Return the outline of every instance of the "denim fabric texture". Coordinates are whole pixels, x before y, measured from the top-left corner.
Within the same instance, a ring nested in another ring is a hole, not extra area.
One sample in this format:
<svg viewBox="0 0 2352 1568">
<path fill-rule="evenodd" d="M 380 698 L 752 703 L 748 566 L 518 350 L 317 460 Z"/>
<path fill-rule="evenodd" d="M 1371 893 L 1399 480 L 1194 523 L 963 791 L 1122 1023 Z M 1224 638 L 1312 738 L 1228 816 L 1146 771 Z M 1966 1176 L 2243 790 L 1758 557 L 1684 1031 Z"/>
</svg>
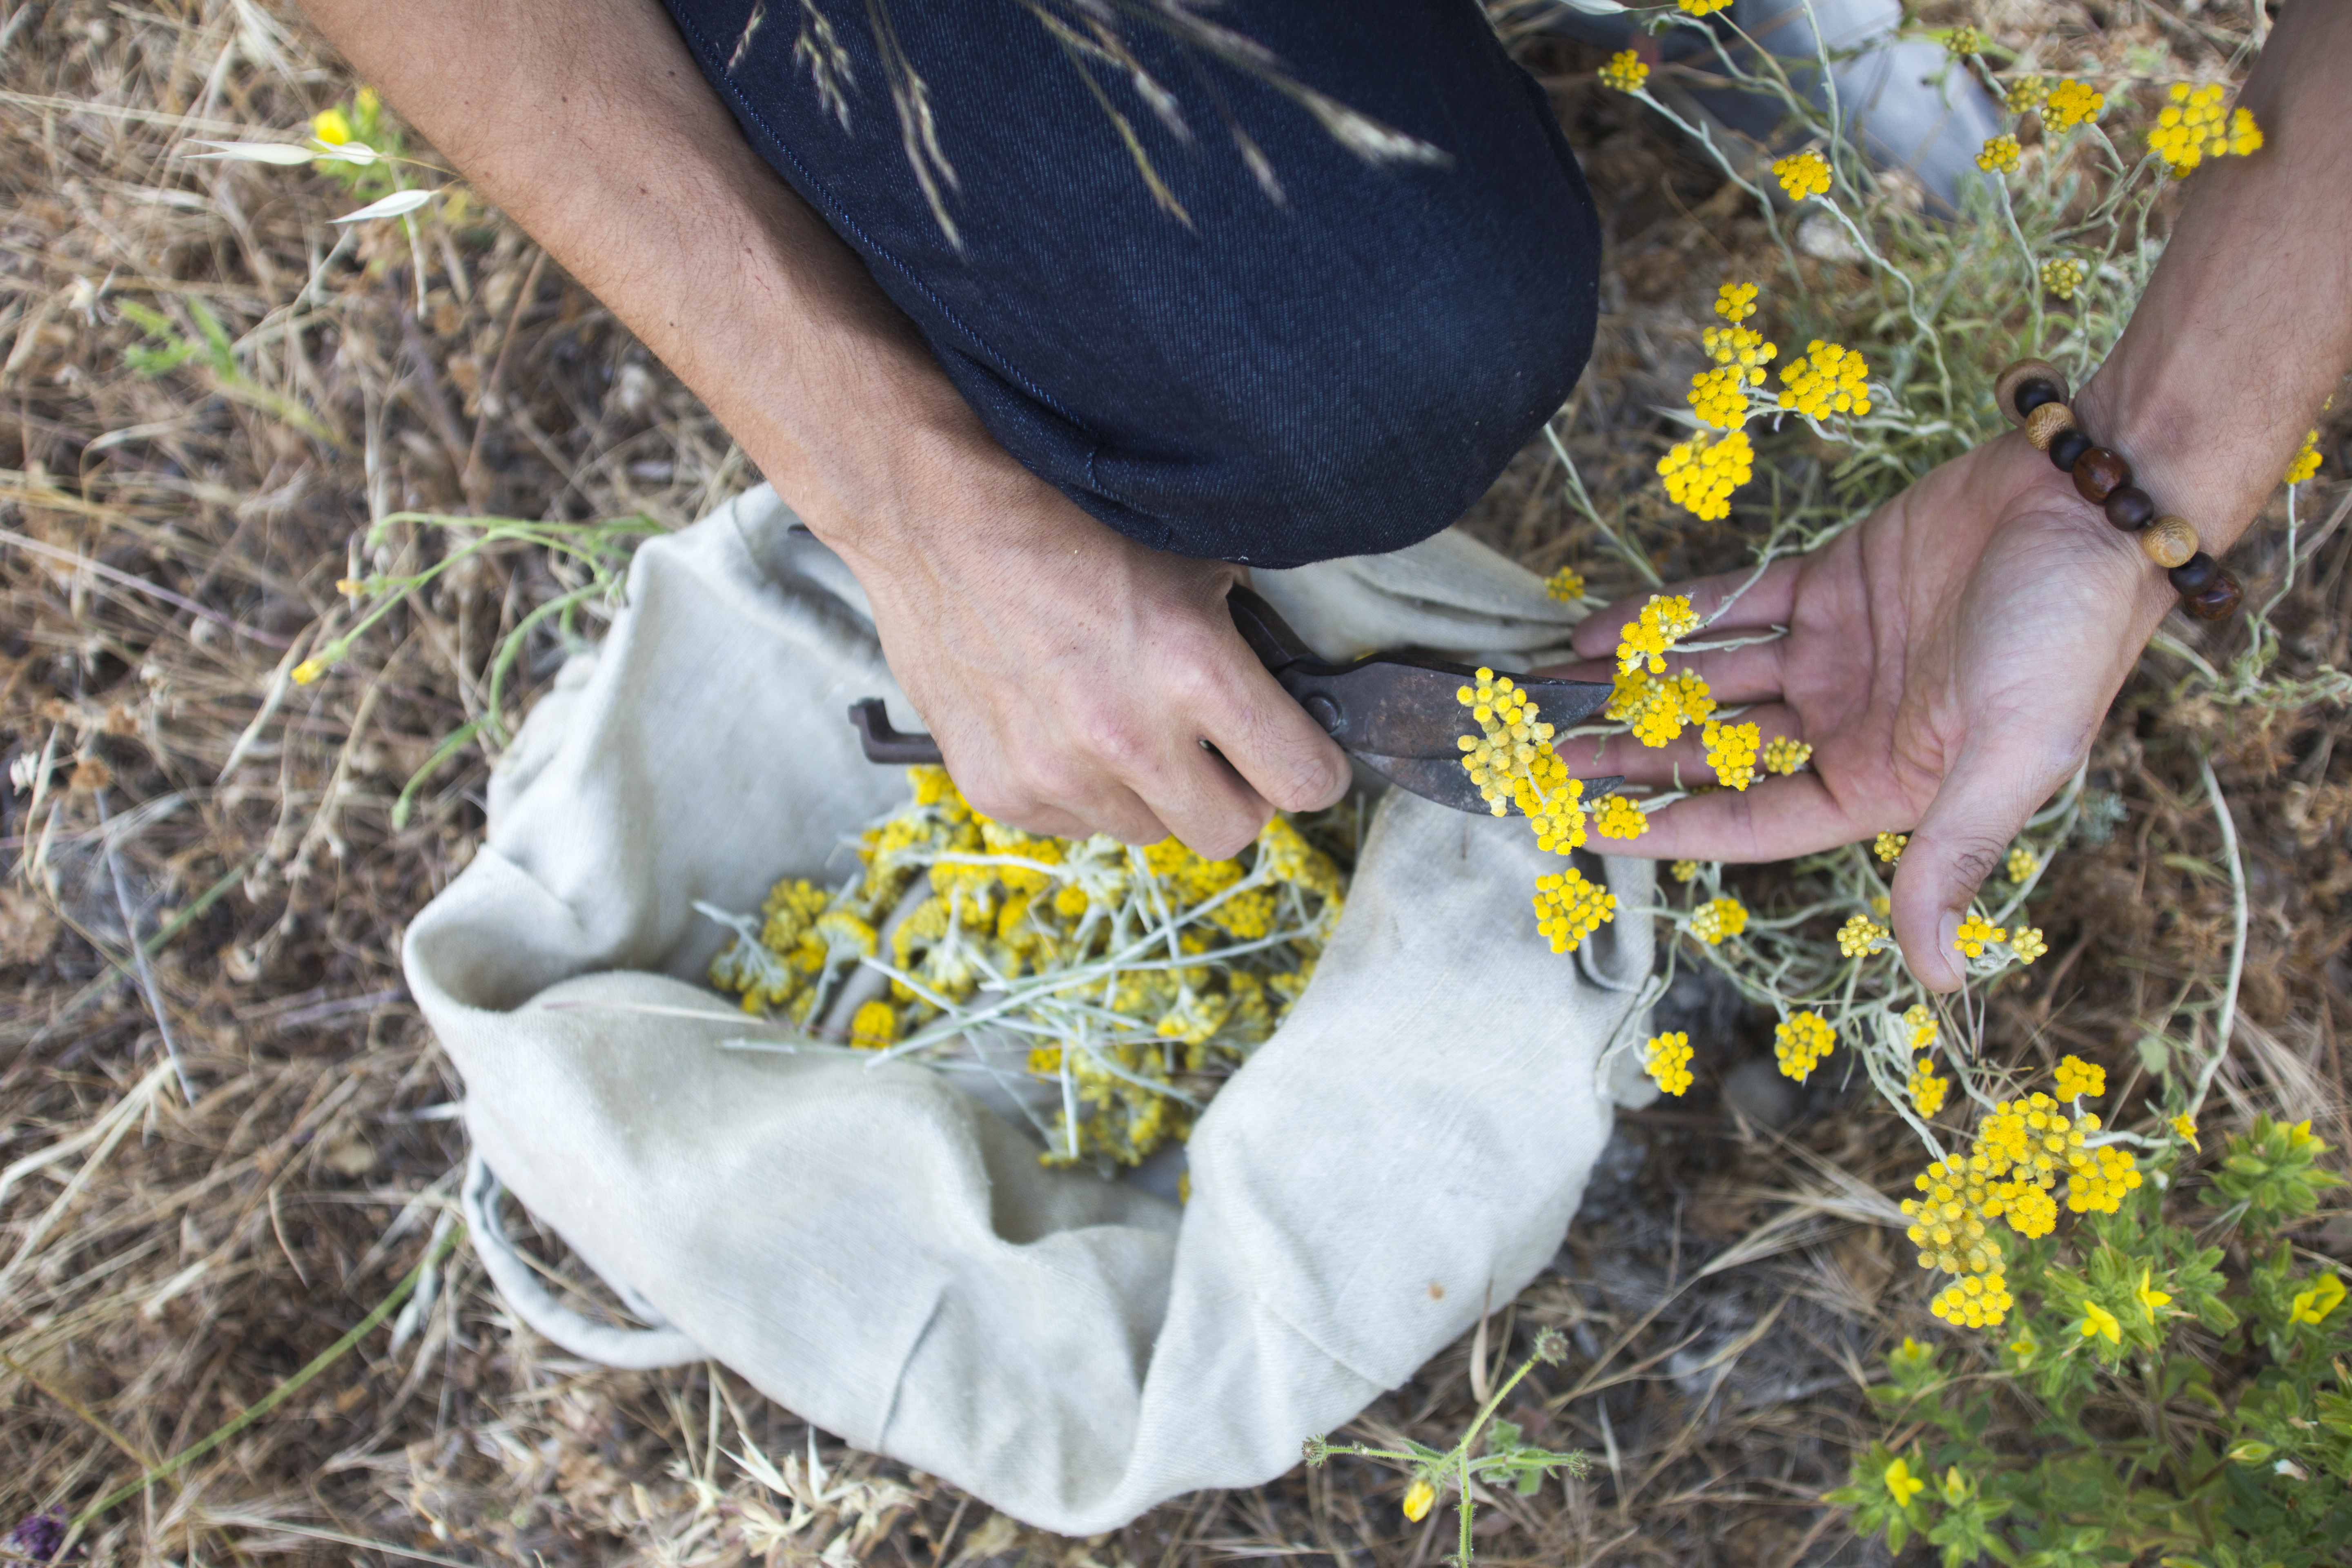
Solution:
<svg viewBox="0 0 2352 1568">
<path fill-rule="evenodd" d="M 1473 0 L 1234 0 L 1215 19 L 1275 51 L 1295 79 L 1444 151 L 1443 164 L 1369 164 L 1340 145 L 1303 109 L 1267 86 L 1130 20 L 1129 45 L 1180 101 L 1191 141 L 1164 127 L 1123 79 L 1094 64 L 1095 80 L 1133 129 L 1186 216 L 1159 207 L 1112 120 L 1059 45 L 1014 0 L 892 0 L 885 14 L 928 93 L 958 186 L 944 195 L 961 247 L 937 224 L 907 158 L 866 7 L 816 1 L 854 66 L 846 128 L 825 108 L 793 48 L 810 10 L 774 0 L 665 0 L 691 52 L 756 149 L 861 257 L 992 432 L 1021 461 L 1106 524 L 1147 545 L 1181 553 L 1276 567 L 1403 547 L 1454 522 L 1565 399 L 1591 352 L 1601 239 L 1590 193 L 1539 86 L 1512 63 Z M 1270 200 L 1226 134 L 1227 113 L 1266 153 L 1285 199 Z"/>
</svg>

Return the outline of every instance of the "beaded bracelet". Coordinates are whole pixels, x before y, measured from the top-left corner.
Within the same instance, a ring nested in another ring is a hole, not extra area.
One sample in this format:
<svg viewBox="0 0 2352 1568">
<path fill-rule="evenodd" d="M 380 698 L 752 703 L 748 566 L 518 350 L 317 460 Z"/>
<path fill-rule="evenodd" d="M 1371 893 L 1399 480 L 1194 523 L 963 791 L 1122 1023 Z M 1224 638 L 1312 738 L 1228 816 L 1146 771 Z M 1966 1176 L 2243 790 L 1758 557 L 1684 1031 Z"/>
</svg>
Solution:
<svg viewBox="0 0 2352 1568">
<path fill-rule="evenodd" d="M 2065 377 L 2053 366 L 2039 360 L 2023 360 L 2008 366 L 1996 381 L 1995 394 L 2000 411 L 2061 469 L 2071 476 L 2079 493 L 2119 529 L 2137 534 L 2144 554 L 2164 570 L 2189 614 L 2206 620 L 2225 619 L 2238 609 L 2243 594 L 2239 581 L 2201 550 L 2194 525 L 2176 515 L 2158 515 L 2151 497 L 2133 484 L 2132 469 L 2119 453 L 2096 444 L 2080 429 L 2068 404 Z"/>
</svg>

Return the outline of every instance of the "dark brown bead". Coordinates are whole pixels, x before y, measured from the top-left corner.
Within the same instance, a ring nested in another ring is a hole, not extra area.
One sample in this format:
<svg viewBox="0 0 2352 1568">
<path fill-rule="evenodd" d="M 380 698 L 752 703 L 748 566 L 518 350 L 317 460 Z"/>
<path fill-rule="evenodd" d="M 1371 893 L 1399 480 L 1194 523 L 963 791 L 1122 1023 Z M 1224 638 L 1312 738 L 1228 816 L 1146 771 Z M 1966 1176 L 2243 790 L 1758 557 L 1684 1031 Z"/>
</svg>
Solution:
<svg viewBox="0 0 2352 1568">
<path fill-rule="evenodd" d="M 2201 593 L 2221 574 L 2218 564 L 2210 555 L 2200 551 L 2182 564 L 2168 572 L 2168 579 L 2176 591 L 2185 598 Z"/>
<path fill-rule="evenodd" d="M 2074 464 L 2084 453 L 2093 449 L 2094 443 L 2078 429 L 2070 429 L 2060 434 L 2053 439 L 2047 453 L 2054 465 L 2062 471 L 2071 473 Z"/>
<path fill-rule="evenodd" d="M 2126 485 L 2107 496 L 2104 504 L 2106 516 L 2112 524 L 2119 529 L 2135 532 L 2147 526 L 2157 516 L 2155 503 L 2146 492 L 2134 486 Z"/>
<path fill-rule="evenodd" d="M 2102 503 L 2117 489 L 2130 484 L 2132 475 L 2128 465 L 2120 455 L 2108 448 L 2095 446 L 2084 450 L 2071 468 L 2076 489 L 2084 499 L 2095 504 Z"/>
<path fill-rule="evenodd" d="M 2021 417 L 2030 416 L 2034 409 L 2042 405 L 2063 401 L 2063 395 L 2057 386 L 2046 380 L 2036 379 L 2026 383 L 2016 391 L 2013 399 L 2014 405 Z"/>
<path fill-rule="evenodd" d="M 2242 601 L 2242 590 L 2238 581 L 2225 570 L 2217 570 L 2213 582 L 2199 593 L 2183 597 L 2182 606 L 2189 614 L 2197 618 L 2211 621 L 2225 619 L 2236 612 Z"/>
</svg>

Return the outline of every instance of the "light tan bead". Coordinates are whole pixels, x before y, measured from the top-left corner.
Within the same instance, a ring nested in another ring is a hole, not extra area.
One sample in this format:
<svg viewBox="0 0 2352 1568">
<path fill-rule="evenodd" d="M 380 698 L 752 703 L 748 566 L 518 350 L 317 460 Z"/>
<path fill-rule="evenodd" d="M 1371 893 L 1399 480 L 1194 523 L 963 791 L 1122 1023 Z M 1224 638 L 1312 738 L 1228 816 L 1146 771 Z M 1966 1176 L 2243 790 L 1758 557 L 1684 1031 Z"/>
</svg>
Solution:
<svg viewBox="0 0 2352 1568">
<path fill-rule="evenodd" d="M 2022 417 L 2014 410 L 2012 400 L 2017 391 L 2029 382 L 2037 380 L 2045 381 L 2056 389 L 2062 403 L 2070 396 L 2066 377 L 2053 365 L 2040 360 L 2028 359 L 2016 362 L 2004 369 L 1997 378 L 1995 391 L 1997 406 L 2004 418 L 2013 426 L 2022 425 Z"/>
<path fill-rule="evenodd" d="M 2180 516 L 2168 515 L 2159 518 L 2139 531 L 2137 537 L 2143 550 L 2151 561 L 2167 571 L 2186 563 L 2199 550 L 2199 539 L 2193 525 Z"/>
<path fill-rule="evenodd" d="M 2024 429 L 2030 442 L 2038 449 L 2046 453 L 2056 437 L 2064 431 L 2077 427 L 2076 421 L 2070 408 L 2063 403 L 2044 405 L 2032 410 L 2025 419 Z"/>
</svg>

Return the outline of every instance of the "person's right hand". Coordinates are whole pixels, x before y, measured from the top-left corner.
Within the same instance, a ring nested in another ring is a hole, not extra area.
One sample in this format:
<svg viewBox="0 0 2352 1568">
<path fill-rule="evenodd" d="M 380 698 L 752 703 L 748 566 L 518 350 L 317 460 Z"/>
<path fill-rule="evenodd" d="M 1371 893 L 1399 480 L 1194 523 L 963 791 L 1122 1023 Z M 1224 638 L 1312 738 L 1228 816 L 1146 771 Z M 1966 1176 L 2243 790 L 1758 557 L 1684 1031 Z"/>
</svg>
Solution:
<svg viewBox="0 0 2352 1568">
<path fill-rule="evenodd" d="M 1344 797 L 1352 773 L 1344 753 L 1267 672 L 1234 626 L 1225 600 L 1244 569 L 1155 552 L 1108 529 L 985 439 L 950 442 L 950 451 L 834 542 L 868 593 L 887 660 L 938 742 L 961 792 L 979 811 L 1029 831 L 1077 838 L 1097 830 L 1139 845 L 1172 835 L 1202 857 L 1226 858 L 1251 842 L 1276 809 L 1318 810 Z"/>
</svg>

